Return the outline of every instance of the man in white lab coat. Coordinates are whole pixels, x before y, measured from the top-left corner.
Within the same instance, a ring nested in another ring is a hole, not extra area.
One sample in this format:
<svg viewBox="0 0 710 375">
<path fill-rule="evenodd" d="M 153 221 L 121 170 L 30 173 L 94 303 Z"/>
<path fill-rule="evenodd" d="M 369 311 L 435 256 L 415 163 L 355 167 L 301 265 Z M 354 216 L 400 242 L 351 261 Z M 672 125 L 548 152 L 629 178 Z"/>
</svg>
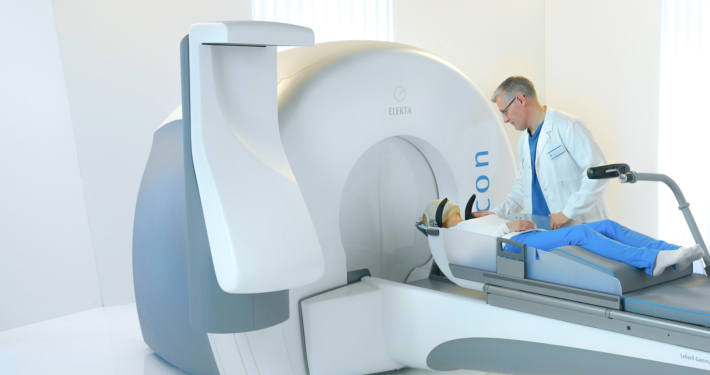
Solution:
<svg viewBox="0 0 710 375">
<path fill-rule="evenodd" d="M 491 211 L 475 212 L 474 216 L 479 217 L 494 213 L 501 217 L 524 211 L 529 214 L 544 215 L 551 217 L 550 227 L 555 230 L 572 220 L 584 223 L 593 222 L 610 218 L 608 206 L 604 193 L 609 180 L 589 180 L 586 175 L 587 168 L 608 163 L 590 130 L 581 120 L 563 112 L 556 111 L 539 103 L 532 82 L 523 77 L 509 77 L 495 91 L 492 100 L 498 106 L 505 123 L 509 123 L 524 134 L 520 137 L 517 147 L 520 170 L 512 190 L 504 201 Z"/>
</svg>

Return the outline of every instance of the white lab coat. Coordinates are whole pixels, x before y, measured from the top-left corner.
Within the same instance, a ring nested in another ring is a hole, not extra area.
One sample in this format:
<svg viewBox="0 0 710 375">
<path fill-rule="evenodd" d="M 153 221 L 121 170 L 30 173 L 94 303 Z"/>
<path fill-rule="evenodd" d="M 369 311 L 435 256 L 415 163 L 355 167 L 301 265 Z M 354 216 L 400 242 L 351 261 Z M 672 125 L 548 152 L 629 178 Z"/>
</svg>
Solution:
<svg viewBox="0 0 710 375">
<path fill-rule="evenodd" d="M 585 173 L 588 168 L 608 163 L 602 151 L 588 127 L 579 119 L 565 113 L 556 111 L 548 107 L 546 111 L 545 119 L 537 144 L 535 168 L 542 191 L 551 213 L 561 212 L 570 219 L 585 223 L 611 218 L 605 196 L 608 180 L 589 180 Z M 530 135 L 525 130 L 519 140 L 517 148 L 520 169 L 512 190 L 504 201 L 492 210 L 496 215 L 504 217 L 518 212 L 532 213 L 532 199 L 531 194 L 532 174 L 529 144 Z"/>
</svg>

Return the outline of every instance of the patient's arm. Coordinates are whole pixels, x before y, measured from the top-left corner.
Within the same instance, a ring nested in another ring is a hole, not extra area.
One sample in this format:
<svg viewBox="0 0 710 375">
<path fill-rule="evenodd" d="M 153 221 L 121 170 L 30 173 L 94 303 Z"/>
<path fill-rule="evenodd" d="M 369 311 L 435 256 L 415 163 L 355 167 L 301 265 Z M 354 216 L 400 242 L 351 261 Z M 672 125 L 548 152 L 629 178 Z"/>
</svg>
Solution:
<svg viewBox="0 0 710 375">
<path fill-rule="evenodd" d="M 473 211 L 472 213 L 474 217 L 474 218 L 478 218 L 490 215 L 495 213 L 492 211 Z"/>
<path fill-rule="evenodd" d="M 511 232 L 520 232 L 535 229 L 535 225 L 532 221 L 526 220 L 517 220 L 506 223 Z"/>
</svg>

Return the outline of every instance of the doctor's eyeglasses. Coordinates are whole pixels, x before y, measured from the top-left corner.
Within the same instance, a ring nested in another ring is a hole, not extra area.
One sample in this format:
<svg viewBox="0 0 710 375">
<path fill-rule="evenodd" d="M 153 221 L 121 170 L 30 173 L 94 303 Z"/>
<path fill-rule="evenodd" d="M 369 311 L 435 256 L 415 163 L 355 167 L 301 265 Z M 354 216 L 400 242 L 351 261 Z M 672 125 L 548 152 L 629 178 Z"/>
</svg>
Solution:
<svg viewBox="0 0 710 375">
<path fill-rule="evenodd" d="M 517 94 L 506 107 L 501 111 L 500 112 L 503 116 L 507 116 L 507 114 L 509 107 L 513 104 L 517 97 Z M 524 94 L 523 97 L 525 97 Z"/>
</svg>

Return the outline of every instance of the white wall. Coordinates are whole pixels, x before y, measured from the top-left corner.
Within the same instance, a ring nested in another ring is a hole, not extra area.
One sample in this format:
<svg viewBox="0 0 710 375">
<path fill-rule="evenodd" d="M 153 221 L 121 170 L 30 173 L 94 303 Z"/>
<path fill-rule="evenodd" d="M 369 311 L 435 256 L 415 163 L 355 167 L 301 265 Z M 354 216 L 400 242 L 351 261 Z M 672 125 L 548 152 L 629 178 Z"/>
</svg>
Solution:
<svg viewBox="0 0 710 375">
<path fill-rule="evenodd" d="M 490 95 L 505 78 L 512 75 L 526 76 L 535 84 L 541 101 L 555 109 L 570 113 L 584 120 L 591 128 L 610 162 L 627 162 L 636 171 L 655 172 L 658 167 L 658 82 L 660 35 L 660 1 L 634 0 L 617 1 L 547 0 L 531 1 L 523 0 L 487 1 L 452 0 L 438 1 L 416 0 L 394 0 L 394 41 L 416 46 L 439 55 L 461 69 L 485 94 Z M 612 217 L 623 224 L 653 236 L 657 235 L 657 185 L 651 184 L 621 185 L 614 179 L 607 191 Z M 510 125 L 503 124 L 514 151 L 521 133 L 514 131 Z"/>
<path fill-rule="evenodd" d="M 134 301 L 131 256 L 133 219 L 138 188 L 149 152 L 153 133 L 159 125 L 180 103 L 179 42 L 193 23 L 224 20 L 251 19 L 251 4 L 249 0 L 172 1 L 164 0 L 147 1 L 135 0 L 112 1 L 70 0 L 54 0 L 54 11 L 77 147 L 84 185 L 103 303 L 110 306 Z"/>
<path fill-rule="evenodd" d="M 547 91 L 547 104 L 556 109 L 571 113 L 585 121 L 593 131 L 609 162 L 626 162 L 637 172 L 658 172 L 658 152 L 660 40 L 660 0 L 602 0 L 593 2 L 578 0 L 545 0 L 545 76 Z M 611 180 L 607 193 L 612 219 L 654 237 L 658 232 L 658 183 L 619 184 L 618 180 Z"/>
<path fill-rule="evenodd" d="M 534 82 L 540 99 L 544 102 L 546 95 L 544 73 L 545 63 L 544 0 L 505 0 L 501 1 L 439 0 L 393 0 L 394 41 L 414 46 L 438 55 L 458 68 L 471 79 L 486 96 L 490 96 L 504 79 L 512 75 L 526 76 Z M 511 125 L 504 124 L 504 129 L 510 140 L 513 151 L 517 161 L 517 142 L 520 135 Z"/>
<path fill-rule="evenodd" d="M 701 160 L 710 132 L 707 119 L 702 115 L 705 104 L 706 90 L 710 82 L 710 5 L 706 0 L 662 0 L 661 33 L 659 120 L 659 172 L 671 176 L 682 190 L 685 198 L 690 204 L 690 209 L 705 241 L 710 238 L 710 196 L 707 188 L 710 178 L 703 170 L 699 170 L 696 160 Z M 695 243 L 674 195 L 667 186 L 659 185 L 659 236 L 672 243 L 685 245 Z"/>
<path fill-rule="evenodd" d="M 53 14 L 51 0 L 11 0 L 0 2 L 0 35 L 4 35 L 0 66 L 0 246 L 0 331 L 101 306 L 98 281 L 83 191 Z"/>
</svg>

